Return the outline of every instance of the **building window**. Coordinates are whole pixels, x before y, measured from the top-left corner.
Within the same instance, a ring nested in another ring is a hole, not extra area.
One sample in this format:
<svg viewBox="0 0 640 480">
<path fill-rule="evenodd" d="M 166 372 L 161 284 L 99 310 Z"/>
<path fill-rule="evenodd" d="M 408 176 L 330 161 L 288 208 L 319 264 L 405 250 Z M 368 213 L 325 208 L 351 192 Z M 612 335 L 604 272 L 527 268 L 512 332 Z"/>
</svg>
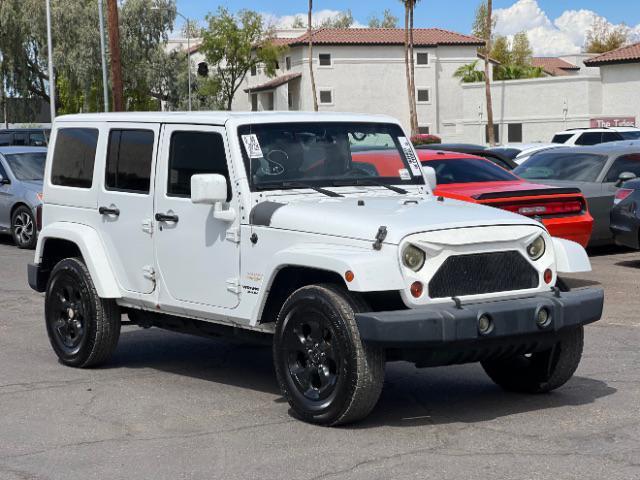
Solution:
<svg viewBox="0 0 640 480">
<path fill-rule="evenodd" d="M 106 165 L 105 180 L 105 186 L 107 190 L 122 191 L 126 192 L 148 194 L 150 190 L 150 182 L 154 143 L 154 132 L 147 130 L 110 130 Z"/>
<path fill-rule="evenodd" d="M 495 142 L 498 143 L 500 142 L 499 135 L 500 131 L 499 124 L 495 124 L 493 125 L 494 131 Z M 489 133 L 488 125 L 485 126 L 485 131 L 486 143 L 489 143 L 489 136 L 488 131 Z"/>
<path fill-rule="evenodd" d="M 92 184 L 99 130 L 91 128 L 64 128 L 58 130 L 52 164 L 51 181 L 54 185 L 90 189 Z"/>
<path fill-rule="evenodd" d="M 252 94 L 251 95 L 251 111 L 258 111 L 258 94 L 254 93 Z"/>
<path fill-rule="evenodd" d="M 287 71 L 292 69 L 291 68 L 292 64 L 291 63 L 291 57 L 289 56 L 288 55 L 285 59 L 285 66 Z"/>
<path fill-rule="evenodd" d="M 418 129 L 418 133 L 421 134 L 430 134 L 430 127 L 428 126 L 419 126 Z"/>
<path fill-rule="evenodd" d="M 332 92 L 332 90 L 324 89 L 326 90 L 320 90 L 320 103 L 323 104 L 328 105 L 333 103 Z"/>
<path fill-rule="evenodd" d="M 256 76 L 257 74 L 257 65 L 252 65 L 251 68 L 250 73 L 251 71 L 251 76 Z"/>
<path fill-rule="evenodd" d="M 288 108 L 289 110 L 293 110 L 293 96 L 291 91 L 288 91 Z"/>
<path fill-rule="evenodd" d="M 429 89 L 423 89 L 419 88 L 417 91 L 417 101 L 420 103 L 429 103 L 430 99 L 430 93 Z"/>
<path fill-rule="evenodd" d="M 275 69 L 278 70 L 280 69 L 280 65 L 278 60 L 276 60 L 275 63 Z"/>
<path fill-rule="evenodd" d="M 428 65 L 429 63 L 429 53 L 425 52 L 418 52 L 416 56 L 416 64 L 420 66 L 421 65 Z"/>
<path fill-rule="evenodd" d="M 319 66 L 323 66 L 328 67 L 332 66 L 332 59 L 331 54 L 325 54 L 327 53 L 323 54 L 319 54 Z"/>
<path fill-rule="evenodd" d="M 266 95 L 266 106 L 265 110 L 272 111 L 275 109 L 275 105 L 274 92 L 268 92 Z"/>
<path fill-rule="evenodd" d="M 522 124 L 521 123 L 517 124 L 508 124 L 508 142 L 522 142 L 523 137 L 522 130 Z"/>
</svg>

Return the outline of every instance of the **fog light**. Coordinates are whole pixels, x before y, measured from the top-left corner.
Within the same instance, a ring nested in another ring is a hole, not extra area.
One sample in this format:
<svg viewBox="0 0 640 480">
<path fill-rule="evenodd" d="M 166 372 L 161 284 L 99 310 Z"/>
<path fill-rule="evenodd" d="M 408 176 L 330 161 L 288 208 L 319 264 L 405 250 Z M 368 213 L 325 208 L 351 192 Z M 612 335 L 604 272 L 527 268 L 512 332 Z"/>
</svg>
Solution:
<svg viewBox="0 0 640 480">
<path fill-rule="evenodd" d="M 551 317 L 549 312 L 546 307 L 545 309 L 544 307 L 538 311 L 536 320 L 536 324 L 537 324 L 539 328 L 545 328 L 549 326 L 551 322 Z"/>
<path fill-rule="evenodd" d="M 553 273 L 551 269 L 546 269 L 544 273 L 544 280 L 547 284 L 551 284 L 553 277 Z"/>
<path fill-rule="evenodd" d="M 413 283 L 412 284 L 410 288 L 411 293 L 414 298 L 418 298 L 422 295 L 423 291 L 423 285 L 421 282 L 417 281 Z"/>
<path fill-rule="evenodd" d="M 478 322 L 478 331 L 479 331 L 481 335 L 486 335 L 490 333 L 493 329 L 493 323 L 491 319 L 488 315 L 484 314 L 479 317 Z"/>
</svg>

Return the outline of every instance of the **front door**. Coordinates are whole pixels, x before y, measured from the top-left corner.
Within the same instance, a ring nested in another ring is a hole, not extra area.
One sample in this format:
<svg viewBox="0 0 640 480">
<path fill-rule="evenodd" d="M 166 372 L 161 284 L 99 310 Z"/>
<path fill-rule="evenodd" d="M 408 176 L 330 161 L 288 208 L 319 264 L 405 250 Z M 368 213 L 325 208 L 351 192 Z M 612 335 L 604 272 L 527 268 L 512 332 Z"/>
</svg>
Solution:
<svg viewBox="0 0 640 480">
<path fill-rule="evenodd" d="M 13 200 L 12 185 L 8 176 L 7 171 L 4 165 L 3 160 L 0 155 L 0 174 L 4 181 L 0 184 L 0 230 L 11 228 L 11 208 L 13 204 Z"/>
<path fill-rule="evenodd" d="M 214 218 L 212 205 L 194 204 L 190 201 L 191 185 L 191 176 L 195 174 L 220 174 L 226 177 L 229 191 L 228 202 L 238 201 L 232 198 L 229 169 L 229 152 L 225 130 L 221 127 L 194 125 L 165 125 L 163 129 L 160 160 L 157 171 L 155 213 L 156 223 L 155 245 L 159 273 L 166 290 L 160 292 L 160 304 L 167 306 L 203 306 L 232 308 L 238 305 L 239 245 L 235 232 L 238 226 L 238 218 L 233 223 Z"/>
<path fill-rule="evenodd" d="M 153 230 L 153 176 L 159 132 L 159 125 L 149 124 L 142 127 L 138 125 L 117 123 L 117 127 L 108 131 L 104 183 L 99 194 L 98 213 L 101 217 L 102 225 L 100 230 L 118 279 L 125 290 L 145 294 L 153 292 L 155 285 L 154 273 Z"/>
</svg>

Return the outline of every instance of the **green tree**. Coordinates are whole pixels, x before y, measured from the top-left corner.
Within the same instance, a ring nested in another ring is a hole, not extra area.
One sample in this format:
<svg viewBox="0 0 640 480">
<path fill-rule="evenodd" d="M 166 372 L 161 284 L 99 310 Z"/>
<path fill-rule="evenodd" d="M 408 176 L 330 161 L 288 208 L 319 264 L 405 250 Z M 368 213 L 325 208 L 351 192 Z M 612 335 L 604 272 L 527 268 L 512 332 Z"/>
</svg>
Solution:
<svg viewBox="0 0 640 480">
<path fill-rule="evenodd" d="M 494 41 L 491 53 L 491 58 L 497 61 L 501 64 L 508 64 L 512 63 L 512 54 L 509 43 L 507 37 L 503 36 L 497 36 Z"/>
<path fill-rule="evenodd" d="M 322 28 L 327 28 L 340 29 L 349 28 L 354 24 L 354 19 L 351 10 L 347 10 L 343 12 L 341 12 L 332 18 L 328 18 L 323 21 L 320 26 Z"/>
<path fill-rule="evenodd" d="M 303 17 L 301 15 L 297 15 L 294 19 L 291 25 L 292 28 L 305 28 L 305 25 Z"/>
<path fill-rule="evenodd" d="M 487 20 L 488 12 L 488 8 L 486 0 L 483 0 L 477 8 L 475 14 L 472 30 L 473 35 L 483 40 L 486 42 L 490 40 L 491 33 L 497 21 L 493 18 L 490 24 Z M 483 55 L 487 53 L 486 47 L 481 47 L 477 50 Z"/>
<path fill-rule="evenodd" d="M 532 56 L 533 52 L 526 32 L 518 32 L 513 39 L 511 49 L 511 63 L 521 67 L 527 67 L 531 66 Z"/>
<path fill-rule="evenodd" d="M 457 68 L 454 73 L 454 77 L 460 79 L 464 83 L 484 82 L 484 72 L 477 69 L 478 64 L 478 60 L 471 63 L 463 65 Z"/>
<path fill-rule="evenodd" d="M 588 31 L 586 36 L 585 49 L 586 53 L 595 53 L 599 54 L 614 50 L 623 46 L 628 42 L 629 32 L 628 28 L 623 24 L 619 26 L 612 26 L 604 18 L 595 18 L 591 27 Z"/>
<path fill-rule="evenodd" d="M 283 49 L 274 45 L 271 39 L 271 34 L 264 26 L 262 16 L 255 12 L 247 10 L 240 11 L 235 15 L 231 13 L 224 7 L 219 7 L 215 15 L 209 14 L 207 18 L 208 27 L 204 33 L 201 50 L 210 65 L 215 66 L 215 76 L 219 82 L 220 90 L 224 105 L 227 110 L 231 109 L 234 97 L 251 68 L 262 64 L 267 76 L 274 76 L 278 59 L 281 55 Z"/>
<path fill-rule="evenodd" d="M 368 26 L 370 28 L 397 28 L 398 23 L 399 21 L 398 17 L 394 16 L 390 9 L 384 9 L 382 20 L 374 15 L 369 19 Z"/>
</svg>

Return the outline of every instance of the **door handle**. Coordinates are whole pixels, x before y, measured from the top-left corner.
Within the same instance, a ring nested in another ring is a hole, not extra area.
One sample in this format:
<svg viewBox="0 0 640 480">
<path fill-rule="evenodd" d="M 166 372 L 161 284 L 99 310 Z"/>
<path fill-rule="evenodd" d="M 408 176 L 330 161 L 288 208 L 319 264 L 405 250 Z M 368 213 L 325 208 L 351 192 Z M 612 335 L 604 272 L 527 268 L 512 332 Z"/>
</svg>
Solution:
<svg viewBox="0 0 640 480">
<path fill-rule="evenodd" d="M 176 223 L 180 220 L 179 219 L 178 215 L 172 214 L 155 213 L 155 217 L 156 221 L 161 222 L 169 222 Z"/>
<path fill-rule="evenodd" d="M 101 206 L 102 207 L 99 207 L 98 211 L 100 215 L 107 215 L 116 216 L 116 217 L 120 215 L 120 210 L 117 208 L 113 208 Z"/>
</svg>

